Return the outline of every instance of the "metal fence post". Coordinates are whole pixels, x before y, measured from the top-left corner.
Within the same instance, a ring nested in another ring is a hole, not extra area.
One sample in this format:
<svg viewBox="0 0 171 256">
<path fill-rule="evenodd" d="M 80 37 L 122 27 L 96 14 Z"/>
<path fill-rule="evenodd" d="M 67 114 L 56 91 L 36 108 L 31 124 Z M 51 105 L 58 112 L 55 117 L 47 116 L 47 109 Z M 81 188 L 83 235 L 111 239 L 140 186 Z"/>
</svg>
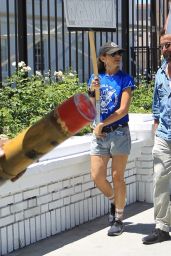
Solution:
<svg viewBox="0 0 171 256">
<path fill-rule="evenodd" d="M 156 25 L 157 27 L 156 16 L 156 1 L 152 0 L 151 1 L 151 58 L 152 62 L 151 63 L 152 69 L 152 73 L 155 72 L 156 72 L 157 68 L 158 65 L 156 64 L 158 63 L 157 58 L 157 30 Z"/>
<path fill-rule="evenodd" d="M 18 18 L 18 57 L 19 61 L 24 61 L 27 65 L 28 60 L 27 51 L 27 17 L 26 4 L 26 0 L 17 0 L 17 4 Z"/>
<path fill-rule="evenodd" d="M 2 61 L 1 58 L 1 18 L 0 20 L 0 89 L 2 86 L 2 74 L 1 61 Z"/>
<path fill-rule="evenodd" d="M 129 72 L 129 41 L 129 8 L 129 0 L 122 0 L 122 20 L 121 18 L 122 24 L 122 47 L 127 51 L 124 54 L 123 69 L 124 71 Z"/>
</svg>

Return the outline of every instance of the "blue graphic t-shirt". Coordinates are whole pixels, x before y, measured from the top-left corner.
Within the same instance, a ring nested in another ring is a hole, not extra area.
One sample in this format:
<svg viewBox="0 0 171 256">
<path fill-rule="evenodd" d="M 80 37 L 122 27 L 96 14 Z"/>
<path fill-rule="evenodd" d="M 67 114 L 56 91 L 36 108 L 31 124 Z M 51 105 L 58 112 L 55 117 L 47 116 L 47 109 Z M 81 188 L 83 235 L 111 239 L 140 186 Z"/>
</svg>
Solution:
<svg viewBox="0 0 171 256">
<path fill-rule="evenodd" d="M 100 88 L 100 120 L 102 121 L 104 120 L 116 111 L 120 106 L 121 99 L 122 93 L 126 88 L 130 87 L 132 90 L 135 89 L 135 85 L 133 80 L 131 76 L 127 74 L 120 70 L 116 74 L 112 75 L 104 74 L 106 73 L 99 74 Z M 125 116 L 112 124 L 122 124 L 128 122 L 129 120 L 128 114 Z M 94 75 L 92 75 L 89 80 L 88 83 L 88 87 L 90 87 L 93 79 L 94 79 Z"/>
</svg>

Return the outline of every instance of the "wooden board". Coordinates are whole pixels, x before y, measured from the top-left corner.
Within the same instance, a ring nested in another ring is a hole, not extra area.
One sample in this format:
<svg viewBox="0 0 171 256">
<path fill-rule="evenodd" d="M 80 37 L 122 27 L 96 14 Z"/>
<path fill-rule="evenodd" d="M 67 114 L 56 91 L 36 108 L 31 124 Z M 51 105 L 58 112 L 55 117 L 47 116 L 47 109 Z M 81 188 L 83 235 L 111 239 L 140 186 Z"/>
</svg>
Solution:
<svg viewBox="0 0 171 256">
<path fill-rule="evenodd" d="M 171 34 L 171 1 L 169 1 L 169 13 L 167 19 L 166 32 L 166 34 Z"/>
<path fill-rule="evenodd" d="M 65 15 L 66 17 L 66 23 L 69 30 L 87 30 L 101 31 L 105 30 L 110 31 L 114 31 L 116 28 L 116 1 L 114 0 L 64 0 Z"/>
</svg>

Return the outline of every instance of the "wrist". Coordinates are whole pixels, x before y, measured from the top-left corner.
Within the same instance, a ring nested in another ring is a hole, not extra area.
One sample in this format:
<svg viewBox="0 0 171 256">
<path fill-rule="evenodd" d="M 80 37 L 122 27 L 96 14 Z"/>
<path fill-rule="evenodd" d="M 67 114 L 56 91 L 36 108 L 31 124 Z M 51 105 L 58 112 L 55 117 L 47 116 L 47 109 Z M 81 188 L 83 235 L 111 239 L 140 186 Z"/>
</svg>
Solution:
<svg viewBox="0 0 171 256">
<path fill-rule="evenodd" d="M 156 124 L 154 125 L 159 124 L 159 120 L 158 119 L 154 119 L 154 124 Z"/>
<path fill-rule="evenodd" d="M 88 96 L 91 97 L 93 97 L 94 99 L 95 95 L 95 90 L 90 90 L 89 88 L 88 92 Z"/>
<path fill-rule="evenodd" d="M 103 128 L 105 125 L 102 121 L 101 123 L 100 121 L 99 126 Z"/>
</svg>

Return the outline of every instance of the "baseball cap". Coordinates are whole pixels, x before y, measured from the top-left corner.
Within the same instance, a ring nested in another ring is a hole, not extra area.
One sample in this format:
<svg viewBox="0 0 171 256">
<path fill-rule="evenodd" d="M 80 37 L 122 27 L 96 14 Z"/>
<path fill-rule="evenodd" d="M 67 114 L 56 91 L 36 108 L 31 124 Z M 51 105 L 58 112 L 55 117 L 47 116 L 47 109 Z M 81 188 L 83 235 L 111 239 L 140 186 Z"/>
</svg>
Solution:
<svg viewBox="0 0 171 256">
<path fill-rule="evenodd" d="M 121 48 L 116 44 L 113 42 L 107 42 L 107 43 L 100 47 L 99 52 L 99 56 L 102 55 L 107 54 L 111 55 L 110 54 L 120 51 L 120 52 L 124 52 L 125 50 Z"/>
</svg>

